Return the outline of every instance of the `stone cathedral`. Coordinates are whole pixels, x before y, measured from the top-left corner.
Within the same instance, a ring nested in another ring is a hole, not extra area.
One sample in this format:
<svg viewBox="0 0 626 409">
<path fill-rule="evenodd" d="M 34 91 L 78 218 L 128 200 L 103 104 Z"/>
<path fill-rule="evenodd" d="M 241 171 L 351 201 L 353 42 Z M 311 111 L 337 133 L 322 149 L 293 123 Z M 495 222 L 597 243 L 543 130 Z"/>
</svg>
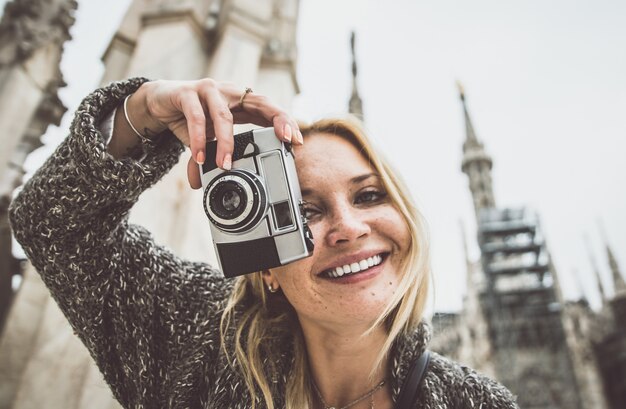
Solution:
<svg viewBox="0 0 626 409">
<path fill-rule="evenodd" d="M 473 262 L 468 259 L 466 245 L 467 289 L 463 311 L 453 314 L 437 314 L 433 317 L 434 337 L 431 348 L 490 375 L 504 384 L 517 396 L 520 407 L 528 409 L 620 409 L 626 406 L 626 284 L 610 246 L 606 243 L 606 253 L 614 284 L 614 294 L 608 296 L 601 283 L 596 269 L 595 273 L 603 304 L 600 312 L 593 311 L 585 299 L 574 302 L 564 300 L 559 284 L 559 278 L 547 247 L 547 239 L 542 232 L 538 215 L 529 208 L 503 208 L 497 206 L 493 190 L 491 173 L 493 161 L 476 135 L 467 107 L 463 89 L 459 86 L 466 127 L 466 139 L 463 145 L 462 171 L 467 175 L 477 222 L 477 239 L 481 254 L 480 260 Z"/>
<path fill-rule="evenodd" d="M 599 283 L 604 305 L 600 312 L 593 312 L 586 301 L 564 302 L 537 215 L 527 208 L 499 209 L 490 182 L 493 161 L 475 134 L 461 90 L 466 129 L 462 169 L 468 176 L 478 227 L 477 238 L 482 258 L 475 262 L 467 260 L 468 289 L 463 310 L 457 314 L 435 314 L 435 337 L 432 348 L 497 378 L 518 395 L 521 408 L 622 409 L 626 399 L 626 285 L 608 242 L 606 247 L 616 291 L 609 295 Z M 13 191 L 21 182 L 25 157 L 41 145 L 40 138 L 50 124 L 57 124 L 66 110 L 56 92 L 65 84 L 58 66 L 77 5 L 75 0 L 14 0 L 7 3 L 0 25 L 0 170 L 0 409 L 110 409 L 119 408 L 90 358 L 28 263 L 13 259 L 6 212 Z M 296 78 L 296 32 L 299 0 L 133 0 L 102 58 L 106 70 L 100 84 L 132 76 L 173 79 L 190 79 L 208 76 L 247 85 L 288 107 L 299 90 Z M 195 260 L 212 261 L 206 250 L 212 248 L 207 230 L 194 229 L 194 220 L 205 217 L 197 205 L 199 192 L 188 190 L 183 164 L 142 197 L 133 210 L 132 219 L 152 231 L 158 241 L 174 249 L 180 256 Z M 353 87 L 348 110 L 363 119 L 362 101 L 357 89 L 354 34 L 351 40 Z M 11 282 L 17 274 L 23 277 L 19 291 L 14 293 Z"/>
<path fill-rule="evenodd" d="M 4 147 L 0 154 L 0 234 L 2 257 L 0 273 L 0 321 L 6 316 L 0 344 L 0 408 L 106 409 L 119 407 L 85 349 L 75 336 L 33 270 L 24 262 L 23 284 L 14 296 L 10 281 L 20 268 L 20 262 L 12 258 L 6 213 L 12 190 L 21 183 L 25 156 L 41 144 L 39 139 L 50 123 L 58 124 L 65 110 L 57 95 L 57 89 L 64 84 L 59 68 L 64 42 L 69 39 L 69 30 L 77 4 L 75 0 L 14 0 L 7 4 L 0 26 L 0 133 Z M 168 79 L 218 78 L 249 86 L 257 92 L 267 95 L 282 106 L 288 107 L 299 90 L 296 78 L 296 26 L 300 0 L 133 0 L 102 58 L 105 68 L 101 84 L 134 76 Z M 187 188 L 185 159 L 156 186 L 145 193 L 133 210 L 131 220 L 150 229 L 158 242 L 163 243 L 187 259 L 212 262 L 214 257 L 206 251 L 212 248 L 208 229 L 195 229 L 195 221 L 206 217 L 197 203 L 201 203 L 200 193 Z"/>
</svg>

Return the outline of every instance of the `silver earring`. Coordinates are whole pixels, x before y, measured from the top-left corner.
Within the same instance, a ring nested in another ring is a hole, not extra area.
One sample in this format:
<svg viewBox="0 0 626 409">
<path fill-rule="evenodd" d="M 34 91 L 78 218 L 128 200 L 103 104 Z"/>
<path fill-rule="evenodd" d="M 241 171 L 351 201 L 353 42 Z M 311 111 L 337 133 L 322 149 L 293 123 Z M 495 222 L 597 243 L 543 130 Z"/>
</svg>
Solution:
<svg viewBox="0 0 626 409">
<path fill-rule="evenodd" d="M 270 282 L 268 285 L 268 289 L 270 293 L 276 293 L 278 291 L 278 287 L 274 288 L 274 287 Z"/>
</svg>

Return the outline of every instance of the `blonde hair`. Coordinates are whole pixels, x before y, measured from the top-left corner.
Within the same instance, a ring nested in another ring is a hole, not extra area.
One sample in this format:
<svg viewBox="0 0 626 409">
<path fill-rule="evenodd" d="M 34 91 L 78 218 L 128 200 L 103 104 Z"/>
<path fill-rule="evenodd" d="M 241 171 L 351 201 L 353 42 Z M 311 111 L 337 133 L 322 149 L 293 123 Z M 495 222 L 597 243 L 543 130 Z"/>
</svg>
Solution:
<svg viewBox="0 0 626 409">
<path fill-rule="evenodd" d="M 306 350 L 303 335 L 294 310 L 283 295 L 275 294 L 269 298 L 265 292 L 262 272 L 238 277 L 222 316 L 221 325 L 222 348 L 233 367 L 237 367 L 243 375 L 253 403 L 253 409 L 262 398 L 269 409 L 275 409 L 274 401 L 271 395 L 270 378 L 286 376 L 287 384 L 285 403 L 287 409 L 309 408 L 312 394 Z M 398 336 L 415 331 L 422 317 L 428 291 L 430 268 L 428 241 L 425 224 L 421 214 L 414 205 L 407 188 L 387 161 L 375 149 L 368 139 L 360 122 L 355 117 L 337 119 L 323 119 L 309 125 L 301 124 L 300 129 L 304 136 L 319 133 L 334 134 L 351 142 L 367 160 L 380 177 L 389 197 L 406 222 L 411 238 L 406 259 L 401 267 L 405 272 L 392 299 L 371 327 L 370 331 L 383 324 L 389 333 L 372 371 L 383 361 Z M 292 337 L 294 358 L 292 372 L 288 374 L 279 374 L 273 365 L 281 352 L 269 346 L 277 339 L 287 334 Z"/>
</svg>

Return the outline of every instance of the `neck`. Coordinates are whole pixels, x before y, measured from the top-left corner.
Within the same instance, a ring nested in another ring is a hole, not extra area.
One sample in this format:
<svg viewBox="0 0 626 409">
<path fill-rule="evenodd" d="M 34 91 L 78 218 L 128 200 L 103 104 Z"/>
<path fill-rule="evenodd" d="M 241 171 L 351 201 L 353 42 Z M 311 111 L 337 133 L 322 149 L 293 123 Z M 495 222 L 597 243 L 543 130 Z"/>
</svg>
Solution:
<svg viewBox="0 0 626 409">
<path fill-rule="evenodd" d="M 347 328 L 335 329 L 301 322 L 307 348 L 308 358 L 313 378 L 327 404 L 339 408 L 344 406 L 362 396 L 380 383 L 382 379 L 386 378 L 388 363 L 388 357 L 384 358 L 380 365 L 374 368 L 379 353 L 387 337 L 386 331 L 382 328 L 376 329 L 364 337 L 365 328 Z M 386 386 L 375 393 L 376 402 L 391 400 Z M 359 405 L 352 408 L 368 407 L 371 400 L 367 399 Z M 385 407 L 383 404 L 375 407 Z"/>
</svg>

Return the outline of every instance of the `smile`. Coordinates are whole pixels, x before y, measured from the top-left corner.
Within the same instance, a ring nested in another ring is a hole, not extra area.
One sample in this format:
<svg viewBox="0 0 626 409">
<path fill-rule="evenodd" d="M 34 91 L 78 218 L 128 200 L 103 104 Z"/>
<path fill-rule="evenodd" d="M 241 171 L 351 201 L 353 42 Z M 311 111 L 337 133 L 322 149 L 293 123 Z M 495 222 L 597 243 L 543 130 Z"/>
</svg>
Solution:
<svg viewBox="0 0 626 409">
<path fill-rule="evenodd" d="M 342 277 L 348 275 L 365 271 L 382 263 L 383 259 L 383 254 L 378 254 L 359 261 L 348 264 L 323 271 L 321 275 L 330 278 L 335 278 Z"/>
</svg>

